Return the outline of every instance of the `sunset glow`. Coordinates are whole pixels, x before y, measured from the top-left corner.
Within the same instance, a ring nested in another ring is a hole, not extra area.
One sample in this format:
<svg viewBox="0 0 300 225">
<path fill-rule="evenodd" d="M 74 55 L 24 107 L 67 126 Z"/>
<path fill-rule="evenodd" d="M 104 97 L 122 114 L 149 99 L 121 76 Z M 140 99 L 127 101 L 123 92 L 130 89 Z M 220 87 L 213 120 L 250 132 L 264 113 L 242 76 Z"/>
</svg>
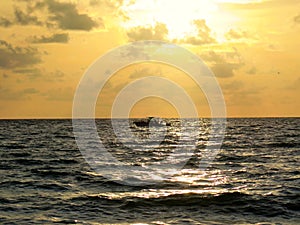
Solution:
<svg viewBox="0 0 300 225">
<path fill-rule="evenodd" d="M 300 116 L 299 94 L 300 71 L 299 67 L 300 49 L 298 38 L 300 33 L 299 1 L 292 0 L 287 3 L 283 1 L 217 0 L 212 1 L 190 0 L 180 1 L 158 0 L 129 0 L 125 1 L 115 0 L 96 1 L 40 0 L 36 1 L 1 1 L 0 7 L 0 118 L 71 117 L 73 97 L 77 86 L 86 69 L 99 57 L 114 48 L 127 43 L 144 40 L 158 40 L 173 43 L 188 49 L 201 58 L 215 74 L 224 94 L 228 115 L 232 117 L 257 116 Z M 108 109 L 96 116 L 102 117 L 109 114 L 109 106 L 113 97 L 117 94 L 114 89 L 106 92 L 106 100 L 101 103 L 102 110 Z M 204 116 L 209 116 L 209 110 L 201 110 L 202 97 L 199 97 L 197 106 Z M 124 76 L 114 79 L 116 85 L 124 80 Z M 152 65 L 147 71 L 157 71 L 157 65 Z M 142 112 L 140 106 L 132 112 Z M 162 70 L 160 76 L 169 77 Z M 187 92 L 192 92 L 194 87 L 188 87 Z M 137 72 L 143 66 L 136 65 Z M 153 109 L 145 108 L 145 112 Z M 171 117 L 176 115 L 171 113 Z"/>
</svg>

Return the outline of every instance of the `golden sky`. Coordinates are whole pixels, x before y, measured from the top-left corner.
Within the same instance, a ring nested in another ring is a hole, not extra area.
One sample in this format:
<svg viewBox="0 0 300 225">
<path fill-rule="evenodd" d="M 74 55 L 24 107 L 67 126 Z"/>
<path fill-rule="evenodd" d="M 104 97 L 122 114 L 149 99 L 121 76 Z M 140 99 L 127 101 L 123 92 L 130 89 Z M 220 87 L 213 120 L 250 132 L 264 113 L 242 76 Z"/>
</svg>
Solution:
<svg viewBox="0 0 300 225">
<path fill-rule="evenodd" d="M 142 40 L 160 40 L 173 43 L 188 49 L 201 58 L 215 74 L 223 92 L 229 117 L 249 117 L 300 116 L 300 0 L 294 0 L 86 0 L 8 0 L 0 2 L 0 118 L 68 118 L 72 116 L 73 97 L 81 78 L 88 67 L 98 58 L 110 50 L 126 43 Z M 210 116 L 210 111 L 204 95 L 187 74 L 174 67 L 158 63 L 143 62 L 126 67 L 114 74 L 101 92 L 96 109 L 96 117 L 109 117 L 113 100 L 121 89 L 134 80 L 146 76 L 159 76 L 167 78 L 179 84 L 192 97 L 200 116 Z M 137 117 L 156 114 L 165 117 L 173 117 L 178 115 L 174 106 L 161 99 L 155 98 L 148 98 L 135 105 L 130 116 Z"/>
</svg>

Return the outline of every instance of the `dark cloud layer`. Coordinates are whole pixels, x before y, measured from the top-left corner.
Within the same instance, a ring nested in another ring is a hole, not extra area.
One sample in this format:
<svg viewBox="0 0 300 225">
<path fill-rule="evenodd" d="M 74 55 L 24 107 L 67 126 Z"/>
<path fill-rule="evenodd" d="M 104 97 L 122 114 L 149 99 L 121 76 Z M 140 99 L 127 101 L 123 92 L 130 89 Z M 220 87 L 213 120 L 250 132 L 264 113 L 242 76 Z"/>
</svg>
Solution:
<svg viewBox="0 0 300 225">
<path fill-rule="evenodd" d="M 0 40 L 0 68 L 9 68 L 24 67 L 42 62 L 39 55 L 37 49 L 30 47 L 14 47 L 6 41 Z"/>
<path fill-rule="evenodd" d="M 17 8 L 16 8 L 14 12 L 15 18 L 15 23 L 21 25 L 42 25 L 42 22 L 38 20 L 38 17 L 33 15 L 30 13 L 23 12 L 23 11 Z"/>
<path fill-rule="evenodd" d="M 31 40 L 32 43 L 68 43 L 69 39 L 69 34 L 67 33 L 57 33 L 59 34 L 54 34 L 50 36 L 39 36 L 41 37 L 34 36 Z"/>
<path fill-rule="evenodd" d="M 98 24 L 90 17 L 86 14 L 83 14 L 79 13 L 77 9 L 75 4 L 69 3 L 65 3 L 53 0 L 44 0 L 44 1 L 37 3 L 35 8 L 39 9 L 40 8 L 47 8 L 49 12 L 51 15 L 49 16 L 49 20 L 56 23 L 57 24 L 59 28 L 69 30 L 83 30 L 88 31 L 98 26 L 99 25 L 103 26 L 103 24 Z"/>
<path fill-rule="evenodd" d="M 14 19 L 10 20 L 10 19 L 4 17 L 0 17 L 0 26 L 4 27 L 8 27 L 14 25 L 34 25 L 41 26 L 54 27 L 59 28 L 65 30 L 80 30 L 89 31 L 96 27 L 105 27 L 101 19 L 97 22 L 93 20 L 90 16 L 79 12 L 75 4 L 71 3 L 60 2 L 55 0 L 43 0 L 41 1 L 27 1 L 27 10 L 25 11 L 15 7 L 14 14 Z M 40 21 L 38 17 L 33 13 L 40 12 L 45 13 L 45 8 L 48 12 L 46 21 Z"/>
<path fill-rule="evenodd" d="M 12 20 L 9 19 L 4 17 L 0 17 L 0 26 L 5 27 L 9 27 L 13 25 L 24 25 L 22 26 L 29 25 L 34 25 L 41 26 L 44 24 L 40 21 L 39 21 L 38 17 L 32 14 L 33 12 L 29 10 L 27 12 L 20 10 L 22 9 L 16 8 L 14 10 L 14 19 Z"/>
</svg>

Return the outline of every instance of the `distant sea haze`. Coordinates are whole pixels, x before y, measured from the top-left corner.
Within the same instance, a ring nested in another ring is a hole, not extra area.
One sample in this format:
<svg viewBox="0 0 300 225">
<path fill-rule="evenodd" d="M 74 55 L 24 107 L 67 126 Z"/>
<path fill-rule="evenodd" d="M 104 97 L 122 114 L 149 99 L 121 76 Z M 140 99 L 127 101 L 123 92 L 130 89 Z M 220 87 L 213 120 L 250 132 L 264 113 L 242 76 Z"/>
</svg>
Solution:
<svg viewBox="0 0 300 225">
<path fill-rule="evenodd" d="M 210 123 L 209 119 L 191 119 L 187 122 L 191 128 L 199 125 L 196 141 L 196 149 L 181 171 L 164 181 L 148 185 L 136 186 L 125 185 L 108 179 L 93 170 L 83 157 L 75 142 L 71 120 L 0 120 L 0 152 L 1 156 L 0 169 L 0 224 L 165 224 L 300 224 L 300 118 L 259 118 L 241 119 L 228 119 L 225 138 L 219 154 L 205 171 L 198 170 L 208 140 Z M 99 136 L 108 151 L 120 161 L 133 166 L 141 166 L 162 161 L 170 154 L 179 142 L 179 137 L 190 134 L 181 131 L 178 125 L 182 121 L 174 119 L 165 119 L 170 125 L 164 139 L 159 145 L 154 147 L 152 142 L 133 148 L 128 147 L 132 143 L 126 143 L 126 134 L 122 140 L 117 138 L 113 132 L 110 119 L 97 119 L 96 123 Z M 149 137 L 149 127 L 133 127 L 132 132 L 140 139 Z M 127 120 L 118 120 L 120 127 L 125 124 Z"/>
</svg>

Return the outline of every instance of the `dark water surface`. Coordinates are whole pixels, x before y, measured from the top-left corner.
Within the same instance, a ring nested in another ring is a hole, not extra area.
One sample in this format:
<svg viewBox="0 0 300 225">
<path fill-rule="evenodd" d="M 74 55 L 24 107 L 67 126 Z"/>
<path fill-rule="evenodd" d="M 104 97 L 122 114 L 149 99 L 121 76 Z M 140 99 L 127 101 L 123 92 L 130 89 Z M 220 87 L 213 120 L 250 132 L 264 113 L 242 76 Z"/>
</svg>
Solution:
<svg viewBox="0 0 300 225">
<path fill-rule="evenodd" d="M 200 120 L 200 127 L 196 144 L 196 151 L 180 173 L 163 182 L 139 187 L 123 185 L 105 178 L 92 170 L 79 151 L 74 138 L 71 120 L 0 120 L 0 224 L 300 224 L 300 118 L 274 118 L 270 119 L 228 119 L 226 136 L 220 152 L 205 172 L 197 169 L 207 142 L 209 131 L 209 120 Z M 137 166 L 162 160 L 171 152 L 178 142 L 178 137 L 188 135 L 176 127 L 177 120 L 170 120 L 173 125 L 163 142 L 154 149 L 150 142 L 139 149 L 133 150 L 121 144 L 127 140 L 118 140 L 112 131 L 109 120 L 97 120 L 97 126 L 100 137 L 111 153 L 122 162 Z M 148 135 L 148 128 L 132 128 L 138 139 Z M 190 127 L 194 126 L 195 122 L 190 120 Z"/>
</svg>

